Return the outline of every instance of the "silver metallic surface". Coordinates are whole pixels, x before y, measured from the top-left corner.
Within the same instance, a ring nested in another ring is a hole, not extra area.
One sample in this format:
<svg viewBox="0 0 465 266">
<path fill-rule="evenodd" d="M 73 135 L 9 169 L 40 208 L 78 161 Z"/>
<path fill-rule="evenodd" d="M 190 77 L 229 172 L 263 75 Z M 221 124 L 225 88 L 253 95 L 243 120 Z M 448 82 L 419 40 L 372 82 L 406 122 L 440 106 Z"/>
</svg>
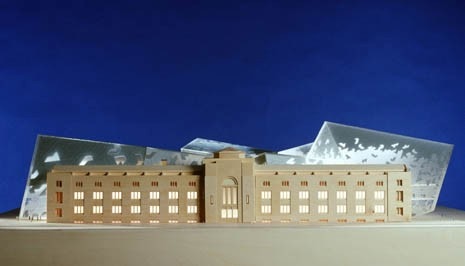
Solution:
<svg viewBox="0 0 465 266">
<path fill-rule="evenodd" d="M 412 173 L 412 207 L 414 215 L 419 215 L 434 211 L 452 152 L 453 145 L 426 140 L 344 125 L 329 122 L 325 122 L 320 131 L 307 156 L 307 160 L 315 160 L 319 164 L 406 164 Z"/>
<path fill-rule="evenodd" d="M 202 165 L 202 160 L 207 157 L 202 155 L 173 151 L 154 148 L 147 148 L 145 158 L 144 165 L 158 165 L 162 160 L 166 160 L 168 165 Z"/>
<path fill-rule="evenodd" d="M 227 143 L 218 141 L 199 138 L 196 138 L 181 148 L 181 151 L 184 152 L 196 154 L 206 156 L 212 156 L 214 152 L 227 148 L 231 147 L 245 152 L 247 157 L 254 157 L 261 153 L 266 152 L 272 152 L 266 150 L 254 148 L 246 146 Z"/>
<path fill-rule="evenodd" d="M 145 147 L 134 146 L 85 140 L 39 135 L 37 138 L 29 173 L 19 217 L 28 219 L 46 219 L 46 173 L 55 165 L 113 165 L 118 164 L 135 165 L 143 163 L 146 151 Z"/>
<path fill-rule="evenodd" d="M 307 164 L 306 162 L 306 158 L 301 156 L 296 156 L 280 154 L 270 153 L 263 153 L 255 157 L 255 163 L 261 165 L 281 165 L 285 164 L 292 165 L 300 165 Z"/>
</svg>

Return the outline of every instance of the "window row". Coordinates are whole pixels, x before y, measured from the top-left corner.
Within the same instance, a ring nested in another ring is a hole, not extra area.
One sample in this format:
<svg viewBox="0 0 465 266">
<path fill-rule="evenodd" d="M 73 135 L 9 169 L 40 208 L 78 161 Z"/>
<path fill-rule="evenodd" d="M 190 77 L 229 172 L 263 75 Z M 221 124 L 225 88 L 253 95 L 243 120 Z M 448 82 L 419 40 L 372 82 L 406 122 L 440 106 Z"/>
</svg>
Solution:
<svg viewBox="0 0 465 266">
<path fill-rule="evenodd" d="M 268 205 L 261 205 L 261 214 L 272 214 L 272 209 L 271 205 L 267 204 Z M 310 213 L 310 205 L 299 205 L 298 213 L 303 214 Z M 279 212 L 283 214 L 287 214 L 291 213 L 290 205 L 286 204 L 282 204 L 284 205 L 280 205 L 280 209 Z M 347 213 L 347 205 L 344 204 L 340 205 L 336 205 L 336 213 L 340 214 Z M 374 205 L 374 213 L 380 214 L 385 212 L 385 205 Z M 323 204 L 317 206 L 317 213 L 328 213 L 328 205 Z M 365 205 L 355 205 L 355 213 L 360 214 L 365 212 Z M 403 215 L 403 208 L 398 208 L 397 212 L 399 215 Z"/>
<path fill-rule="evenodd" d="M 104 196 L 104 194 L 101 190 L 96 192 L 92 192 L 92 199 L 97 200 L 102 200 Z M 118 191 L 113 191 L 115 192 L 111 192 L 111 198 L 115 200 L 119 200 L 122 199 L 122 192 Z M 76 192 L 74 192 L 74 200 L 84 200 L 84 192 L 80 191 Z M 158 191 L 152 191 L 150 192 L 149 193 L 149 198 L 152 199 L 160 199 L 160 192 Z M 198 192 L 194 191 L 190 191 L 188 192 L 187 193 L 187 199 L 197 199 L 198 197 Z M 131 192 L 130 193 L 130 198 L 133 199 L 141 199 L 141 192 L 137 191 L 133 191 Z M 168 198 L 171 199 L 178 199 L 180 194 L 176 191 L 170 191 L 168 194 Z"/>
<path fill-rule="evenodd" d="M 188 205 L 187 208 L 187 213 L 190 214 L 194 214 L 198 213 L 198 206 L 194 205 Z M 102 204 L 97 206 L 92 206 L 92 213 L 95 214 L 103 214 L 103 208 Z M 112 214 L 122 214 L 122 206 L 120 205 L 113 205 L 111 211 Z M 130 213 L 135 214 L 140 214 L 141 212 L 141 206 L 139 205 L 132 205 L 130 209 Z M 160 206 L 156 205 L 151 205 L 153 206 L 149 206 L 149 213 L 153 214 L 157 214 L 160 213 Z M 175 214 L 179 213 L 179 207 L 176 205 L 171 205 L 169 206 L 168 207 L 168 213 Z M 74 206 L 74 214 L 84 214 L 84 206 Z"/>
<path fill-rule="evenodd" d="M 385 191 L 374 191 L 374 200 L 384 200 L 385 196 Z M 317 199 L 322 200 L 328 200 L 328 191 L 317 191 Z M 268 200 L 272 198 L 272 194 L 271 191 L 261 191 L 261 200 Z M 366 197 L 366 191 L 355 191 L 355 199 L 360 200 L 364 200 Z M 298 191 L 298 198 L 302 200 L 309 199 L 309 191 Z M 291 191 L 280 191 L 279 195 L 280 199 L 290 199 Z M 347 199 L 347 191 L 336 191 L 336 199 Z M 403 195 L 398 192 L 398 201 L 403 201 Z"/>
</svg>

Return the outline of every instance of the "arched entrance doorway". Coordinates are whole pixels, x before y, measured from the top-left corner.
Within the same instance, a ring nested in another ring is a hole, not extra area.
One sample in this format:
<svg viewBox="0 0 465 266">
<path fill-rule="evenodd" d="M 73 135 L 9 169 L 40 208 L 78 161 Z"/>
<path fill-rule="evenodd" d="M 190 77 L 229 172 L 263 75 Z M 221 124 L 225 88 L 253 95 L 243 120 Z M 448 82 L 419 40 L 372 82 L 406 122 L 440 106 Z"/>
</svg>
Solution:
<svg viewBox="0 0 465 266">
<path fill-rule="evenodd" d="M 238 184 L 237 180 L 233 177 L 229 177 L 224 179 L 222 183 L 222 201 L 221 214 L 221 218 L 223 222 L 238 222 Z"/>
</svg>

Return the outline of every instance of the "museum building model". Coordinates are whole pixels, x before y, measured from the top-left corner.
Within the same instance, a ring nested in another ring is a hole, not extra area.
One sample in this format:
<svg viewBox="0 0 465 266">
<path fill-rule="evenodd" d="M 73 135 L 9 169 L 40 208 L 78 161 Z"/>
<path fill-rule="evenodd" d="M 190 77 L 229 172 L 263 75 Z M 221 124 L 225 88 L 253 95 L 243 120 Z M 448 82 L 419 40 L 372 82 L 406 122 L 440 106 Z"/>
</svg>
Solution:
<svg viewBox="0 0 465 266">
<path fill-rule="evenodd" d="M 114 223 L 131 224 L 170 223 L 276 223 L 350 223 L 410 221 L 412 216 L 411 191 L 411 174 L 404 165 L 256 165 L 253 158 L 246 158 L 244 152 L 230 148 L 216 152 L 213 158 L 204 159 L 202 166 L 161 165 L 147 166 L 71 166 L 57 165 L 47 174 L 47 221 L 55 223 Z"/>
</svg>

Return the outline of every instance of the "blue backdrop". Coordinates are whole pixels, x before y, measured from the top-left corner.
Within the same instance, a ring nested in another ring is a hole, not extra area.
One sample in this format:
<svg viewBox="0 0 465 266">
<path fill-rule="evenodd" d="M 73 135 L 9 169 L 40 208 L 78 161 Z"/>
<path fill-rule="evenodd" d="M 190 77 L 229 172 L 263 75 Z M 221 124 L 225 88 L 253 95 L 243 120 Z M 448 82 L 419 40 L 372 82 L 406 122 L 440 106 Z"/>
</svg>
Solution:
<svg viewBox="0 0 465 266">
<path fill-rule="evenodd" d="M 375 1 L 359 2 L 334 1 L 330 3 L 291 1 L 260 3 L 214 1 L 200 4 L 189 1 L 103 2 L 79 3 L 34 1 L 0 4 L 0 129 L 2 175 L 0 179 L 0 213 L 20 206 L 37 133 L 163 148 L 176 150 L 195 137 L 200 137 L 276 150 L 284 149 L 313 141 L 323 121 L 331 121 L 454 144 L 455 148 L 439 201 L 441 205 L 464 209 L 465 121 L 465 6 L 463 1 L 424 1 L 414 4 Z"/>
</svg>

